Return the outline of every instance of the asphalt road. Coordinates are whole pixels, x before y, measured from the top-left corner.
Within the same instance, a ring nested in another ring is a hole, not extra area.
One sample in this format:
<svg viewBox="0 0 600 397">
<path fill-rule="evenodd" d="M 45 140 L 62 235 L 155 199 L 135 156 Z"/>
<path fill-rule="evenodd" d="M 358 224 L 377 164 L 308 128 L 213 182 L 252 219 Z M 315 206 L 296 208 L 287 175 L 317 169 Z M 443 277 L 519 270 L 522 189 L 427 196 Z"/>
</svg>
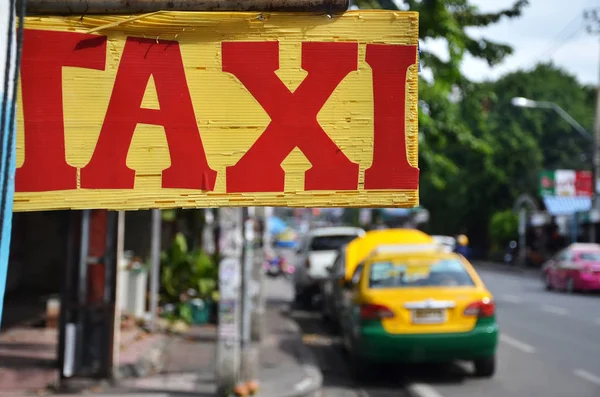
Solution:
<svg viewBox="0 0 600 397">
<path fill-rule="evenodd" d="M 533 396 L 556 397 L 600 397 L 600 294 L 579 294 L 569 295 L 562 292 L 544 290 L 541 280 L 532 276 L 494 271 L 488 268 L 479 272 L 496 299 L 501 336 L 498 352 L 498 369 L 495 377 L 491 379 L 478 379 L 471 376 L 470 363 L 456 363 L 445 366 L 428 365 L 398 369 L 391 373 L 380 374 L 382 378 L 371 384 L 356 384 L 350 379 L 344 356 L 341 351 L 338 337 L 327 329 L 321 322 L 318 310 L 308 311 L 294 309 L 289 313 L 300 325 L 303 330 L 305 343 L 311 347 L 317 358 L 324 375 L 323 397 L 400 397 L 404 396 L 439 397 L 514 397 Z M 281 279 L 268 282 L 268 295 L 273 298 L 292 301 L 293 291 L 289 282 Z"/>
</svg>

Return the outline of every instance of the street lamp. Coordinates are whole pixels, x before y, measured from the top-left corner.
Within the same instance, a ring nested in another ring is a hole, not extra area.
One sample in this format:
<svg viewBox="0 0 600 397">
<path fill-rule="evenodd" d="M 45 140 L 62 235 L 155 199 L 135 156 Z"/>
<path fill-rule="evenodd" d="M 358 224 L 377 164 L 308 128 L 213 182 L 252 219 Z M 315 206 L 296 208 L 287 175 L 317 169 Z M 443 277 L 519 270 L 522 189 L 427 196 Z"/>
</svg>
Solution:
<svg viewBox="0 0 600 397">
<path fill-rule="evenodd" d="M 593 135 L 588 131 L 563 109 L 558 105 L 556 103 L 544 101 L 537 101 L 522 97 L 514 97 L 511 101 L 512 105 L 516 107 L 527 108 L 532 108 L 553 109 L 578 132 L 584 137 L 590 141 L 594 141 Z"/>
<path fill-rule="evenodd" d="M 582 126 L 569 114 L 556 103 L 545 101 L 537 101 L 522 97 L 515 97 L 511 99 L 511 104 L 516 107 L 527 108 L 532 108 L 551 109 L 555 111 L 577 131 L 581 135 L 592 143 L 594 148 L 592 156 L 592 212 L 596 209 L 597 205 L 596 184 L 596 179 L 598 175 L 597 164 L 597 160 L 598 156 L 594 136 Z M 590 240 L 595 243 L 595 229 L 592 225 Z"/>
</svg>

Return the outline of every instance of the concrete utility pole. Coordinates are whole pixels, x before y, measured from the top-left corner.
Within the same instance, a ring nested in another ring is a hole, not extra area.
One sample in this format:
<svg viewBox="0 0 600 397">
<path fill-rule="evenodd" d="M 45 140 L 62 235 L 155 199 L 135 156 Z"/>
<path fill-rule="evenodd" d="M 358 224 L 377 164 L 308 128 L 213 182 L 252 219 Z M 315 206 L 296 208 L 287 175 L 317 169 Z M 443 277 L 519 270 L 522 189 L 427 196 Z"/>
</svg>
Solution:
<svg viewBox="0 0 600 397">
<path fill-rule="evenodd" d="M 259 220 L 263 222 L 263 232 L 261 237 L 262 243 L 262 251 L 254 253 L 254 263 L 252 276 L 253 282 L 257 289 L 252 299 L 251 336 L 251 341 L 259 342 L 262 338 L 264 327 L 265 300 L 264 289 L 264 273 L 262 265 L 266 255 L 270 254 L 271 245 L 270 238 L 268 231 L 268 220 L 273 211 L 273 207 L 260 207 L 255 209 L 257 222 Z"/>
<path fill-rule="evenodd" d="M 598 177 L 600 177 L 600 95 L 600 77 L 597 87 L 597 97 L 596 112 L 594 128 L 593 162 L 592 201 L 592 212 L 596 212 L 599 208 L 597 189 L 596 187 Z M 593 8 L 584 11 L 584 18 L 586 22 L 588 34 L 600 35 L 600 8 Z M 596 239 L 595 226 L 593 225 L 591 229 L 591 241 L 595 243 Z"/>
<path fill-rule="evenodd" d="M 257 285 L 253 277 L 254 259 L 254 229 L 255 213 L 254 208 L 243 207 L 244 233 L 243 261 L 242 266 L 242 296 L 241 307 L 242 311 L 241 338 L 241 364 L 240 373 L 241 377 L 240 381 L 246 383 L 257 379 L 258 373 L 256 362 L 258 362 L 258 352 L 251 339 L 251 327 L 253 299 L 256 294 Z"/>
<path fill-rule="evenodd" d="M 217 336 L 216 357 L 216 369 L 217 397 L 228 397 L 239 380 L 240 362 L 240 326 L 241 310 L 240 306 L 241 274 L 241 261 L 243 241 L 243 229 L 242 208 L 221 208 L 218 213 L 220 234 L 218 245 L 222 259 L 219 265 L 219 305 L 218 312 L 219 320 Z"/>
</svg>

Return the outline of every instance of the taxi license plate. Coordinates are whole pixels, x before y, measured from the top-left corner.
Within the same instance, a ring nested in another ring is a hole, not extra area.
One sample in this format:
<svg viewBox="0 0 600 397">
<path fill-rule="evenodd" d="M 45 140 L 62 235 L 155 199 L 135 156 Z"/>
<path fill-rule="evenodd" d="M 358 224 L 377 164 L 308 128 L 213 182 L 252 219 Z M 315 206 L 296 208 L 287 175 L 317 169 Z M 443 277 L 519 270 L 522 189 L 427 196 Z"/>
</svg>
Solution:
<svg viewBox="0 0 600 397">
<path fill-rule="evenodd" d="M 413 323 L 429 324 L 433 324 L 442 323 L 446 321 L 446 311 L 443 309 L 415 309 L 412 314 L 412 319 Z"/>
</svg>

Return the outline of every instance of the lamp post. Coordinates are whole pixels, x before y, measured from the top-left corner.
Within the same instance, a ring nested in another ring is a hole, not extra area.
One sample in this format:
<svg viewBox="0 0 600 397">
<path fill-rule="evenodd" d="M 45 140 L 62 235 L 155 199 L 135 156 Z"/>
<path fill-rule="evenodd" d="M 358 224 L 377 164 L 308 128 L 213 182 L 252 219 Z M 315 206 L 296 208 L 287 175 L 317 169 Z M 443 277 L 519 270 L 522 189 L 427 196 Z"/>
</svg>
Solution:
<svg viewBox="0 0 600 397">
<path fill-rule="evenodd" d="M 592 162 L 592 212 L 596 211 L 597 205 L 596 182 L 597 175 L 600 175 L 600 171 L 598 168 L 598 157 L 596 145 L 596 140 L 593 135 L 577 122 L 574 118 L 558 105 L 556 103 L 545 101 L 537 101 L 522 97 L 514 97 L 511 101 L 512 105 L 516 107 L 527 108 L 550 109 L 555 111 L 576 130 L 579 134 L 592 143 L 593 147 Z M 592 224 L 590 236 L 590 241 L 595 243 L 595 228 Z"/>
</svg>

